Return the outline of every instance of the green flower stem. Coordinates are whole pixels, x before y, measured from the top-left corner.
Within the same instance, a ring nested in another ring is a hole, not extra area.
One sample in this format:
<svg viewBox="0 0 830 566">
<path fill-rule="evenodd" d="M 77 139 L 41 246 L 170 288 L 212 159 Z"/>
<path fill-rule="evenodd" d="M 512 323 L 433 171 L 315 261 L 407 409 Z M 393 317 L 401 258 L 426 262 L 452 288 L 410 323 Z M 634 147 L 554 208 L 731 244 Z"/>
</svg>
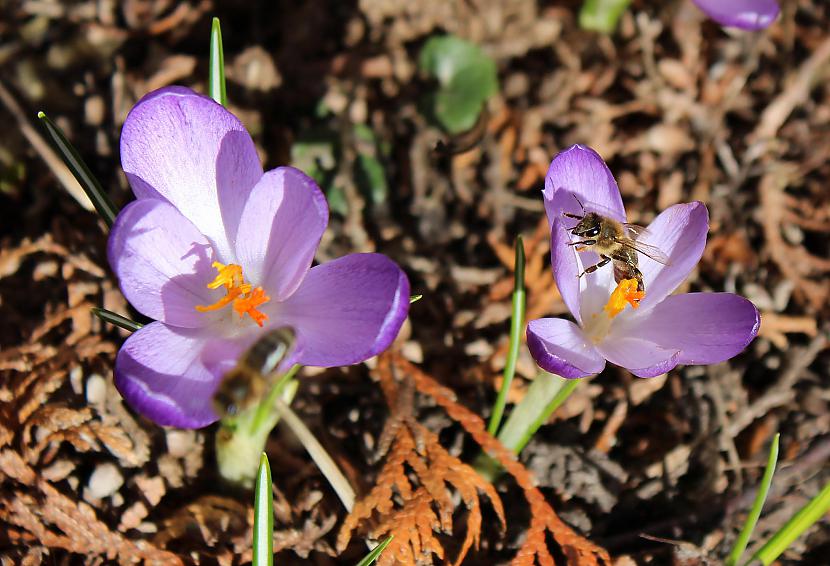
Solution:
<svg viewBox="0 0 830 566">
<path fill-rule="evenodd" d="M 771 445 L 767 464 L 752 507 L 741 531 L 730 554 L 723 565 L 728 566 L 736 566 L 745 550 L 756 525 L 761 514 L 762 509 L 770 489 L 778 458 L 780 434 L 776 434 Z"/>
<path fill-rule="evenodd" d="M 515 406 L 505 424 L 502 428 L 497 437 L 503 445 L 518 455 L 535 433 L 564 402 L 583 379 L 567 379 L 545 372 L 540 372 L 530 385 L 522 401 Z M 501 466 L 487 455 L 482 455 L 476 461 L 474 466 L 481 476 L 492 482 L 501 472 Z"/>
<path fill-rule="evenodd" d="M 278 399 L 275 405 L 284 422 L 293 432 L 334 490 L 349 513 L 353 510 L 355 498 L 355 492 L 332 458 L 301 420 L 287 404 Z"/>
<path fill-rule="evenodd" d="M 227 106 L 227 98 L 224 65 L 224 59 L 222 37 L 219 18 L 213 17 L 210 38 L 209 73 L 209 81 L 208 88 L 210 97 L 223 106 Z"/>
<path fill-rule="evenodd" d="M 823 490 L 800 510 L 765 544 L 755 554 L 752 560 L 758 560 L 765 566 L 769 565 L 779 557 L 789 545 L 807 529 L 825 516 L 830 510 L 830 482 L 823 487 Z"/>
<path fill-rule="evenodd" d="M 61 130 L 42 110 L 38 116 L 46 131 L 50 143 L 60 156 L 92 203 L 95 209 L 104 220 L 108 227 L 112 226 L 119 211 L 112 202 L 100 183 L 83 160 L 76 148 L 70 143 Z"/>
<path fill-rule="evenodd" d="M 488 431 L 491 435 L 495 435 L 500 426 L 506 404 L 507 396 L 514 377 L 519 350 L 521 343 L 521 334 L 524 327 L 524 318 L 526 299 L 526 293 L 524 281 L 525 269 L 525 256 L 522 236 L 518 235 L 515 248 L 514 289 L 512 300 L 512 307 L 509 349 L 503 372 L 503 382 L 496 401 L 488 426 Z"/>
<path fill-rule="evenodd" d="M 129 331 L 134 332 L 142 328 L 142 324 L 103 308 L 92 307 L 91 309 L 92 313 L 105 322 L 115 325 Z"/>
<path fill-rule="evenodd" d="M 631 0 L 585 0 L 581 9 L 579 16 L 579 23 L 582 28 L 609 34 L 613 33 L 617 26 L 619 20 L 630 4 Z"/>
<path fill-rule="evenodd" d="M 564 402 L 579 384 L 583 380 L 575 379 L 566 379 L 547 372 L 542 372 L 535 378 L 521 402 L 517 404 L 498 436 L 499 441 L 518 455 L 536 432 Z"/>
<path fill-rule="evenodd" d="M 260 464 L 256 480 L 255 491 L 254 517 L 252 555 L 252 566 L 273 566 L 273 523 L 274 519 L 273 506 L 273 494 L 270 467 L 266 453 L 262 452 L 260 459 Z"/>
<path fill-rule="evenodd" d="M 216 455 L 220 475 L 231 482 L 246 487 L 252 487 L 255 479 L 259 461 L 269 435 L 280 419 L 280 414 L 276 408 L 276 400 L 281 399 L 283 403 L 291 403 L 299 385 L 293 377 L 301 367 L 295 365 L 275 384 L 267 396 L 256 405 L 242 411 L 237 415 L 225 417 L 222 421 L 216 435 Z"/>
</svg>

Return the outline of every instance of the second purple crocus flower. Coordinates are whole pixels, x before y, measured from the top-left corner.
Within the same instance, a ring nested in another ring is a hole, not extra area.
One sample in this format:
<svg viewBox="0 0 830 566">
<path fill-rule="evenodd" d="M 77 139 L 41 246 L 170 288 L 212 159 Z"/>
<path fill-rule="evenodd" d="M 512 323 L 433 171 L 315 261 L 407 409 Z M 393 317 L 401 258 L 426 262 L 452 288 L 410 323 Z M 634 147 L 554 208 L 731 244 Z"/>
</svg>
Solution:
<svg viewBox="0 0 830 566">
<path fill-rule="evenodd" d="M 778 16 L 780 9 L 777 0 L 693 0 L 698 7 L 708 16 L 722 25 L 728 27 L 735 27 L 750 30 L 759 30 L 769 27 Z"/>
<path fill-rule="evenodd" d="M 745 298 L 729 293 L 700 293 L 672 294 L 696 266 L 704 250 L 708 229 L 708 212 L 701 202 L 674 205 L 656 217 L 642 238 L 644 243 L 662 250 L 669 258 L 667 266 L 640 254 L 640 268 L 645 282 L 645 294 L 637 308 L 613 306 L 618 294 L 612 265 L 608 265 L 581 277 L 582 270 L 600 261 L 596 253 L 575 251 L 569 230 L 576 221 L 565 217 L 564 213 L 583 215 L 579 201 L 586 209 L 625 223 L 626 217 L 619 189 L 612 174 L 600 156 L 590 148 L 575 145 L 554 157 L 547 175 L 544 196 L 546 211 L 551 227 L 551 256 L 553 273 L 564 301 L 576 322 L 558 318 L 546 318 L 530 321 L 527 332 L 528 347 L 540 368 L 566 378 L 579 378 L 599 373 L 608 361 L 625 368 L 638 377 L 655 377 L 681 364 L 709 364 L 724 361 L 741 352 L 757 334 L 760 323 L 758 309 Z"/>
<path fill-rule="evenodd" d="M 397 264 L 380 254 L 352 254 L 316 267 L 310 267 L 328 221 L 328 205 L 316 182 L 296 169 L 284 167 L 264 172 L 250 135 L 236 117 L 214 101 L 183 87 L 168 87 L 145 96 L 131 111 L 121 132 L 121 162 L 137 199 L 121 211 L 109 236 L 108 257 L 125 297 L 141 313 L 156 320 L 130 336 L 117 355 L 115 371 L 116 385 L 131 406 L 158 424 L 189 428 L 204 427 L 217 419 L 210 400 L 223 374 L 234 365 L 239 355 L 270 326 L 291 326 L 298 341 L 290 363 L 330 367 L 357 363 L 383 351 L 395 338 L 408 312 L 409 282 Z"/>
</svg>

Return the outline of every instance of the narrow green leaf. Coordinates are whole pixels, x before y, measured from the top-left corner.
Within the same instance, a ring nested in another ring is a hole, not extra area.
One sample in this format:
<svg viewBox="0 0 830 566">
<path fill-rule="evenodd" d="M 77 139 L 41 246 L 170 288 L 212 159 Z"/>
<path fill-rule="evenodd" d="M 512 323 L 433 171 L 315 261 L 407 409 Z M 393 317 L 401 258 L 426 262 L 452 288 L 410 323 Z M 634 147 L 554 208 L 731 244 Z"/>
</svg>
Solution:
<svg viewBox="0 0 830 566">
<path fill-rule="evenodd" d="M 499 428 L 506 404 L 508 394 L 515 372 L 519 350 L 521 343 L 521 336 L 524 325 L 524 318 L 526 295 L 524 282 L 525 270 L 525 256 L 522 236 L 518 235 L 515 246 L 514 289 L 512 300 L 512 307 L 509 348 L 503 373 L 503 382 L 495 403 L 488 427 L 488 431 L 491 435 L 495 435 Z"/>
<path fill-rule="evenodd" d="M 227 106 L 227 100 L 225 76 L 223 47 L 220 23 L 219 18 L 213 17 L 210 39 L 209 83 L 209 93 L 210 97 L 223 106 Z"/>
<path fill-rule="evenodd" d="M 376 560 L 377 560 L 383 551 L 389 544 L 393 539 L 395 535 L 391 535 L 379 544 L 355 566 L 368 566 L 372 564 Z"/>
<path fill-rule="evenodd" d="M 118 326 L 129 331 L 134 332 L 142 328 L 142 324 L 106 309 L 94 307 L 91 310 L 95 315 L 105 322 Z"/>
<path fill-rule="evenodd" d="M 747 547 L 750 538 L 759 519 L 764 504 L 770 489 L 778 458 L 780 434 L 776 434 L 771 444 L 768 460 L 761 482 L 752 507 L 732 550 L 725 562 L 725 566 L 733 566 L 737 565 Z"/>
<path fill-rule="evenodd" d="M 768 566 L 780 556 L 794 540 L 800 536 L 803 532 L 825 516 L 830 510 L 830 482 L 823 487 L 823 490 L 800 510 L 754 555 L 752 560 L 760 560 L 764 566 Z"/>
<path fill-rule="evenodd" d="M 423 298 L 423 294 L 416 294 L 418 295 L 414 295 L 410 296 L 410 304 L 412 304 L 422 299 Z"/>
<path fill-rule="evenodd" d="M 270 465 L 265 451 L 261 455 L 255 488 L 255 511 L 253 533 L 253 545 L 252 566 L 273 566 L 273 498 Z"/>
<path fill-rule="evenodd" d="M 60 129 L 42 110 L 38 116 L 46 131 L 48 139 L 55 150 L 59 153 L 63 160 L 93 204 L 95 209 L 111 228 L 119 211 L 112 202 L 97 179 L 83 160 L 77 150 L 68 140 Z"/>
<path fill-rule="evenodd" d="M 619 20 L 629 6 L 631 0 L 585 0 L 579 14 L 579 23 L 582 28 L 608 34 L 613 33 L 617 26 Z"/>
</svg>

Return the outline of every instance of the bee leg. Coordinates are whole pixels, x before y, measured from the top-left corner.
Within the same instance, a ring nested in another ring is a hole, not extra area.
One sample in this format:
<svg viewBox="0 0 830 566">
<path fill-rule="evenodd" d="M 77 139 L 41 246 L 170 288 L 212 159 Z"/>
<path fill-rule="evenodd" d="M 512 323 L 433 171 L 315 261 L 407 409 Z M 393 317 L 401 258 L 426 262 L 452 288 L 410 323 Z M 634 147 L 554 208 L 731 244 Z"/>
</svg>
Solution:
<svg viewBox="0 0 830 566">
<path fill-rule="evenodd" d="M 588 267 L 577 277 L 581 277 L 586 274 L 594 272 L 600 268 L 606 265 L 610 262 L 612 258 L 605 256 L 601 256 L 601 261 L 596 264 Z"/>
<path fill-rule="evenodd" d="M 643 275 L 638 268 L 632 268 L 633 273 L 634 277 L 637 281 L 637 292 L 644 292 L 644 286 Z"/>
<path fill-rule="evenodd" d="M 579 245 L 589 246 L 597 244 L 597 240 L 593 239 L 589 239 L 587 240 L 580 241 L 574 242 L 570 242 L 566 245 L 574 246 Z"/>
</svg>

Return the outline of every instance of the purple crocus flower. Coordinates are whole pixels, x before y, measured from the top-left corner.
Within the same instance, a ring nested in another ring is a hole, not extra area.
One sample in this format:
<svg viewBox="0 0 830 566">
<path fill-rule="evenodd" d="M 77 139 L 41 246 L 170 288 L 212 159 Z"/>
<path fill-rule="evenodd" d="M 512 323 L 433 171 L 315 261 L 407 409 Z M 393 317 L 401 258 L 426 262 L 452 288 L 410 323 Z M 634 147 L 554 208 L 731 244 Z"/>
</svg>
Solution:
<svg viewBox="0 0 830 566">
<path fill-rule="evenodd" d="M 777 0 L 693 0 L 696 5 L 709 17 L 726 27 L 735 27 L 750 30 L 758 30 L 766 28 L 772 24 L 778 16 L 780 9 Z"/>
<path fill-rule="evenodd" d="M 640 238 L 643 242 L 660 250 L 669 258 L 666 266 L 639 253 L 639 267 L 644 279 L 645 295 L 637 302 L 636 281 L 623 279 L 621 285 L 616 285 L 613 266 L 609 265 L 579 277 L 585 268 L 600 262 L 598 255 L 590 251 L 577 252 L 571 244 L 570 228 L 577 222 L 563 214 L 584 215 L 578 200 L 589 210 L 624 223 L 626 217 L 619 189 L 610 171 L 600 156 L 591 149 L 576 145 L 555 156 L 549 169 L 543 194 L 548 218 L 551 225 L 551 253 L 553 273 L 562 296 L 576 323 L 561 318 L 544 318 L 531 321 L 528 326 L 527 339 L 530 351 L 540 368 L 567 378 L 579 378 L 602 372 L 607 360 L 640 377 L 654 377 L 670 370 L 679 364 L 710 364 L 727 360 L 742 351 L 757 334 L 760 323 L 758 309 L 745 298 L 729 293 L 701 293 L 671 294 L 687 277 L 699 261 L 704 250 L 708 228 L 708 211 L 701 202 L 674 205 L 658 215 Z M 627 289 L 626 281 L 634 286 Z"/>
<path fill-rule="evenodd" d="M 138 311 L 156 320 L 131 335 L 118 353 L 115 370 L 116 386 L 132 407 L 158 424 L 197 429 L 218 419 L 210 400 L 223 374 L 236 362 L 238 355 L 269 327 L 292 326 L 298 340 L 290 363 L 329 367 L 358 363 L 385 350 L 396 336 L 408 312 L 409 282 L 397 264 L 380 254 L 352 254 L 315 267 L 310 267 L 328 220 L 327 200 L 313 180 L 298 170 L 285 166 L 264 173 L 253 142 L 241 122 L 221 105 L 184 87 L 169 87 L 148 94 L 132 109 L 123 127 L 121 139 L 122 166 L 137 198 L 120 212 L 109 237 L 108 257 L 125 296 Z"/>
</svg>

